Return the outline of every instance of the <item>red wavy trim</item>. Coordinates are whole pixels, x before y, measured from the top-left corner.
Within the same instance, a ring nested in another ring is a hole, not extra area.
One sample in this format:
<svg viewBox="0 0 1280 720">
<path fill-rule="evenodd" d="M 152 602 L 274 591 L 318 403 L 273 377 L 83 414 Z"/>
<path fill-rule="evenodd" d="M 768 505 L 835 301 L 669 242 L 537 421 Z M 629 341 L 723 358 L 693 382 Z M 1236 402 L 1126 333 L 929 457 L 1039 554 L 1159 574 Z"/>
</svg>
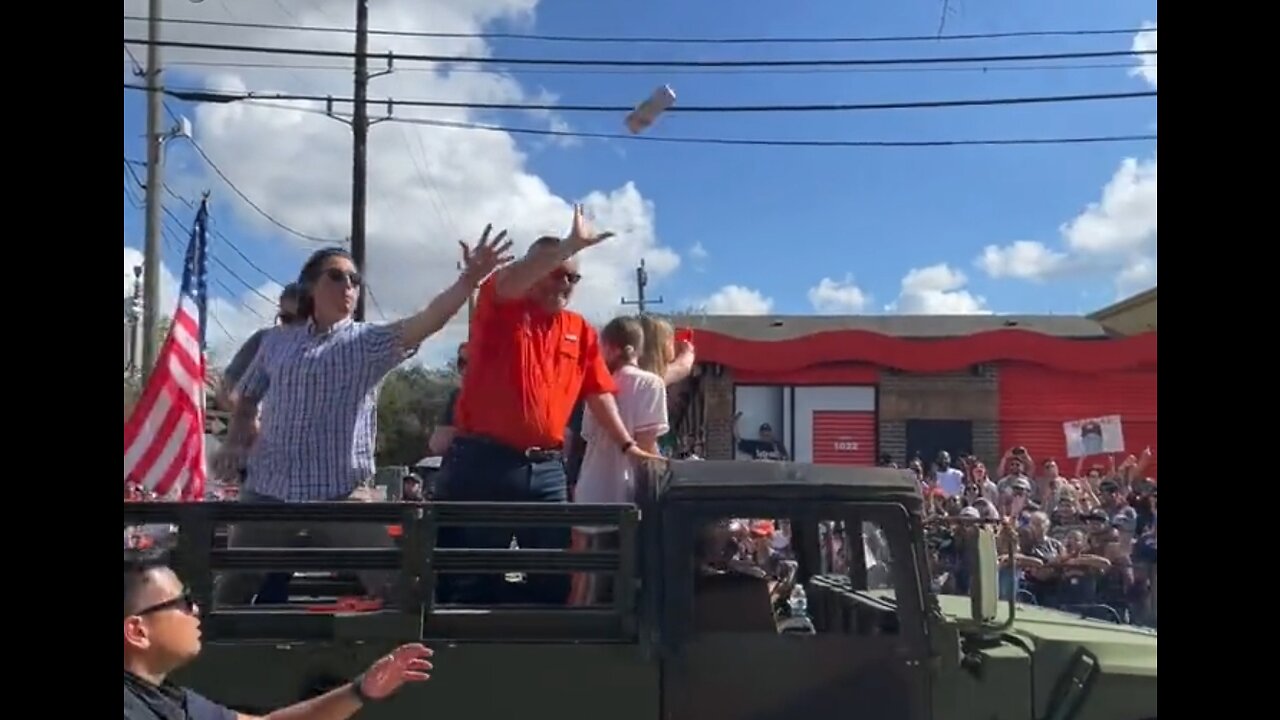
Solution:
<svg viewBox="0 0 1280 720">
<path fill-rule="evenodd" d="M 962 337 L 939 339 L 907 339 L 860 330 L 828 331 L 786 340 L 772 341 L 745 340 L 699 328 L 696 338 L 698 360 L 757 373 L 782 373 L 828 363 L 863 363 L 910 372 L 933 373 L 960 370 L 976 364 L 1003 361 L 1025 362 L 1063 371 L 1089 373 L 1129 369 L 1157 365 L 1156 332 L 1121 338 L 1090 340 L 1066 339 L 1020 329 L 995 330 Z"/>
</svg>

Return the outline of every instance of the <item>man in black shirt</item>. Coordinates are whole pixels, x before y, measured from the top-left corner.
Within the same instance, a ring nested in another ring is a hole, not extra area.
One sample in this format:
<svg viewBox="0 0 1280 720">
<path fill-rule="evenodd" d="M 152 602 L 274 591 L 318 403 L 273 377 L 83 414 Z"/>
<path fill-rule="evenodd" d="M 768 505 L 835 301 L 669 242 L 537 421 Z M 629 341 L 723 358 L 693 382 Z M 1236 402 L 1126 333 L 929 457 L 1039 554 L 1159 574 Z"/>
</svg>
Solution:
<svg viewBox="0 0 1280 720">
<path fill-rule="evenodd" d="M 783 444 L 775 438 L 772 426 L 768 422 L 759 425 L 757 439 L 744 439 L 739 436 L 737 426 L 743 412 L 735 413 L 733 426 L 734 442 L 737 453 L 745 455 L 754 460 L 785 461 L 790 459 L 789 454 Z"/>
<path fill-rule="evenodd" d="M 261 719 L 238 713 L 166 680 L 168 675 L 197 657 L 201 648 L 199 610 L 179 579 L 158 556 L 139 556 L 125 566 L 124 579 L 124 720 L 344 720 L 354 715 L 363 705 L 388 697 L 407 682 L 425 681 L 429 676 L 431 650 L 420 644 L 404 644 L 373 664 L 366 672 L 353 681 L 320 696 L 270 713 Z"/>
</svg>

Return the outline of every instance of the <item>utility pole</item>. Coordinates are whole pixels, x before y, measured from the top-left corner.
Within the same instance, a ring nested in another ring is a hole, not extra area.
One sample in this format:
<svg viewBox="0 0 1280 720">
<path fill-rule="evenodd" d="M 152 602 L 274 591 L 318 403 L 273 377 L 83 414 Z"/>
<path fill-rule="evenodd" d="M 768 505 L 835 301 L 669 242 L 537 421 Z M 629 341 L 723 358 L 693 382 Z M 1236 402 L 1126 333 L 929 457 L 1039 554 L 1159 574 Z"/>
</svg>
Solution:
<svg viewBox="0 0 1280 720">
<path fill-rule="evenodd" d="M 361 273 L 366 273 L 367 145 L 369 127 L 390 118 L 394 103 L 389 100 L 387 104 L 387 116 L 373 120 L 368 117 L 368 89 L 369 81 L 393 71 L 393 57 L 388 55 L 387 69 L 374 73 L 368 72 L 369 18 L 369 0 L 356 0 L 356 28 L 354 73 L 353 111 L 350 121 L 334 114 L 332 98 L 328 103 L 327 115 L 351 126 L 353 134 L 352 175 L 352 206 L 351 229 L 349 240 L 354 263 Z M 355 310 L 355 320 L 363 320 L 365 316 L 365 293 L 360 293 Z"/>
<path fill-rule="evenodd" d="M 655 300 L 648 300 L 646 297 L 646 288 L 648 284 L 648 277 L 643 258 L 636 270 L 637 299 L 633 301 L 625 298 L 621 298 L 621 304 L 626 305 L 637 305 L 639 315 L 646 315 L 646 306 L 649 304 L 662 304 L 664 299 L 660 296 Z"/>
<path fill-rule="evenodd" d="M 147 160 L 145 198 L 145 234 L 143 276 L 142 378 L 144 382 L 154 366 L 158 352 L 159 300 L 160 288 L 162 209 L 160 196 L 163 183 L 162 119 L 163 105 L 160 59 L 161 0 L 149 0 L 147 61 L 146 70 L 147 102 L 147 117 L 146 128 Z"/>
<path fill-rule="evenodd" d="M 363 273 L 366 269 L 366 241 L 367 141 L 369 125 L 367 107 L 367 94 L 369 79 L 368 68 L 369 0 L 356 0 L 356 28 L 354 74 L 354 105 L 352 121 L 353 140 L 351 249 L 356 269 Z M 365 317 L 365 293 L 361 292 L 358 297 L 354 320 L 363 321 Z"/>
</svg>

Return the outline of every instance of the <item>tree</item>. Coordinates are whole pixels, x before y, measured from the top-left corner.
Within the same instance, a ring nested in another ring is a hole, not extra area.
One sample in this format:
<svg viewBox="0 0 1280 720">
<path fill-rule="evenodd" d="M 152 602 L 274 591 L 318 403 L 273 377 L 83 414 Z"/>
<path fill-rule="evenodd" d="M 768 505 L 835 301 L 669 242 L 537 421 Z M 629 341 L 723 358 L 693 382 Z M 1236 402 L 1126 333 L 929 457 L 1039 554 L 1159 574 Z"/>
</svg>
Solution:
<svg viewBox="0 0 1280 720">
<path fill-rule="evenodd" d="M 417 365 L 399 368 L 389 374 L 382 385 L 378 407 L 377 460 L 378 465 L 413 465 L 428 453 L 427 441 L 444 408 L 450 393 L 458 387 L 458 376 L 452 369 L 430 369 Z"/>
</svg>

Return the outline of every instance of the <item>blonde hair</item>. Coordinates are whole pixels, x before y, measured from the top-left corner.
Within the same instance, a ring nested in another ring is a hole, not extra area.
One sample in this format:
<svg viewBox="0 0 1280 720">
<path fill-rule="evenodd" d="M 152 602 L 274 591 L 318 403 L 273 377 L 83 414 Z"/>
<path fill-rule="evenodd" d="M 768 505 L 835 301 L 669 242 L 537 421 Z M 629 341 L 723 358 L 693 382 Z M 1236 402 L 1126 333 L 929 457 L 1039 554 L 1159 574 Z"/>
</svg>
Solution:
<svg viewBox="0 0 1280 720">
<path fill-rule="evenodd" d="M 655 374 L 661 377 L 665 377 L 667 367 L 673 359 L 674 330 L 671 324 L 664 320 L 642 315 L 639 320 L 644 332 L 644 338 L 643 347 L 637 364 L 642 369 Z"/>
</svg>

